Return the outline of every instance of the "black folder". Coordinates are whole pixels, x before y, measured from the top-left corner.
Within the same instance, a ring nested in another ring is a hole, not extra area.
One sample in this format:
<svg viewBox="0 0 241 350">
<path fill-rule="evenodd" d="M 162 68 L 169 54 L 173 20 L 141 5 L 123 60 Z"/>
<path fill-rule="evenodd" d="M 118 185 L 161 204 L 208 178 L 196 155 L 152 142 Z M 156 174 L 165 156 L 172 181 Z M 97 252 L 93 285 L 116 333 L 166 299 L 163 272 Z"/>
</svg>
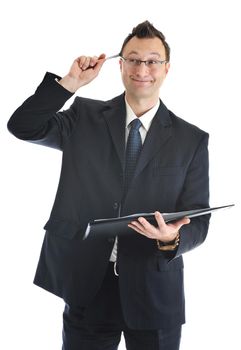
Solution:
<svg viewBox="0 0 241 350">
<path fill-rule="evenodd" d="M 108 237 L 113 237 L 126 234 L 135 232 L 130 228 L 128 226 L 129 222 L 137 220 L 139 217 L 143 217 L 147 220 L 152 224 L 156 224 L 154 213 L 137 213 L 131 215 L 119 217 L 104 219 L 97 219 L 89 222 L 84 235 L 83 239 L 86 239 L 88 237 L 101 237 L 99 236 Z M 185 211 L 176 212 L 168 213 L 161 213 L 166 223 L 176 221 L 182 218 L 186 217 L 191 218 L 204 215 L 209 214 L 222 209 L 226 209 L 235 205 L 234 204 L 222 206 L 217 207 L 197 209 Z"/>
</svg>

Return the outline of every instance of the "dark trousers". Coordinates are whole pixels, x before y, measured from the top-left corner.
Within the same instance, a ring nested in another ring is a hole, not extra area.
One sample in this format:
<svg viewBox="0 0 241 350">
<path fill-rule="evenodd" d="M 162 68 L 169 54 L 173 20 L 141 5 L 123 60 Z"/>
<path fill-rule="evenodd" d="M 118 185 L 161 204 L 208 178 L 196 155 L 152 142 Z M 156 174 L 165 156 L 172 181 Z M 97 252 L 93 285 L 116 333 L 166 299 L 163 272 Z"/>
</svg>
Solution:
<svg viewBox="0 0 241 350">
<path fill-rule="evenodd" d="M 126 325 L 123 317 L 122 312 L 119 294 L 118 277 L 114 275 L 113 263 L 110 263 L 104 280 L 102 286 L 91 305 L 87 308 L 66 306 L 63 315 L 63 346 L 62 350 L 117 350 L 121 337 L 123 331 L 127 350 L 179 350 L 181 335 L 181 325 L 173 329 L 147 330 L 137 330 L 129 329 Z"/>
</svg>

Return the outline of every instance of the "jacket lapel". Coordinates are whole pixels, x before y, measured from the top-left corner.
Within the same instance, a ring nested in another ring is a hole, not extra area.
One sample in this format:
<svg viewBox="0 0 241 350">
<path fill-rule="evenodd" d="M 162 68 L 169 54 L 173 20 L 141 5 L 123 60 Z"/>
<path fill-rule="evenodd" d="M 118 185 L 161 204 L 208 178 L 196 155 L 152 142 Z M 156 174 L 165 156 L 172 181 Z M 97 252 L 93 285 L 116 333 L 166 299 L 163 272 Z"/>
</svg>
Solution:
<svg viewBox="0 0 241 350">
<path fill-rule="evenodd" d="M 113 143 L 121 163 L 122 169 L 124 169 L 124 165 L 125 143 L 125 129 L 126 111 L 124 97 L 124 93 L 109 102 L 104 112 L 104 117 L 107 123 Z"/>
<path fill-rule="evenodd" d="M 141 172 L 160 149 L 167 141 L 171 136 L 171 121 L 168 110 L 162 102 L 160 102 L 160 106 L 154 118 L 150 128 L 145 139 L 141 153 L 137 164 L 135 173 L 134 178 L 140 174 Z"/>
</svg>

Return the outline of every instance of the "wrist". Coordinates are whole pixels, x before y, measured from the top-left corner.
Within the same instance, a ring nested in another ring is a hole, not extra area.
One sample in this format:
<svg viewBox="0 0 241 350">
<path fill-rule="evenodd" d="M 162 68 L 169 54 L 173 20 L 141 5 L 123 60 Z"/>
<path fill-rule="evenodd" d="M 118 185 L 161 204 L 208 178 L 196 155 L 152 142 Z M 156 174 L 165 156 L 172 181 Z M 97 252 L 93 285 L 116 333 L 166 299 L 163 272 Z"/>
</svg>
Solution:
<svg viewBox="0 0 241 350">
<path fill-rule="evenodd" d="M 156 240 L 158 249 L 164 251 L 168 251 L 175 250 L 179 244 L 180 236 L 179 232 L 177 232 L 175 238 L 171 241 L 165 242 L 158 240 Z"/>
<path fill-rule="evenodd" d="M 168 235 L 169 236 L 165 236 L 158 239 L 163 245 L 166 245 L 173 244 L 176 238 L 179 234 L 179 231 L 177 231 L 173 233 Z"/>
<path fill-rule="evenodd" d="M 66 75 L 66 76 L 59 80 L 58 81 L 59 84 L 64 87 L 64 88 L 72 93 L 74 93 L 78 90 L 80 86 L 79 84 L 79 80 L 75 78 L 71 77 L 68 75 Z"/>
</svg>

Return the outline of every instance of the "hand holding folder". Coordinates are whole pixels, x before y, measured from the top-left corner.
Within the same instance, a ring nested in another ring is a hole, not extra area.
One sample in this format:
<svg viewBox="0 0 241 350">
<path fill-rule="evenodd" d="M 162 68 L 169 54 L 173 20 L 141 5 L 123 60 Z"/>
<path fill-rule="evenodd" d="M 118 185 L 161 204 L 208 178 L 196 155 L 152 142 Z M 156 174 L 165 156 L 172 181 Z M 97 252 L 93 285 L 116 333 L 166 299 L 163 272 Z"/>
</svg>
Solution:
<svg viewBox="0 0 241 350">
<path fill-rule="evenodd" d="M 128 227 L 128 224 L 132 221 L 136 220 L 140 217 L 143 217 L 147 220 L 152 224 L 156 224 L 155 216 L 154 213 L 138 213 L 130 215 L 121 217 L 104 219 L 100 219 L 94 220 L 89 222 L 83 239 L 86 239 L 88 236 L 93 238 L 97 236 L 111 237 L 118 236 L 125 234 L 133 233 L 133 230 Z M 186 217 L 191 218 L 204 215 L 210 214 L 214 212 L 222 209 L 226 209 L 234 206 L 234 204 L 223 206 L 218 207 L 197 209 L 185 211 L 169 213 L 161 213 L 166 223 L 176 221 L 182 218 Z"/>
</svg>

